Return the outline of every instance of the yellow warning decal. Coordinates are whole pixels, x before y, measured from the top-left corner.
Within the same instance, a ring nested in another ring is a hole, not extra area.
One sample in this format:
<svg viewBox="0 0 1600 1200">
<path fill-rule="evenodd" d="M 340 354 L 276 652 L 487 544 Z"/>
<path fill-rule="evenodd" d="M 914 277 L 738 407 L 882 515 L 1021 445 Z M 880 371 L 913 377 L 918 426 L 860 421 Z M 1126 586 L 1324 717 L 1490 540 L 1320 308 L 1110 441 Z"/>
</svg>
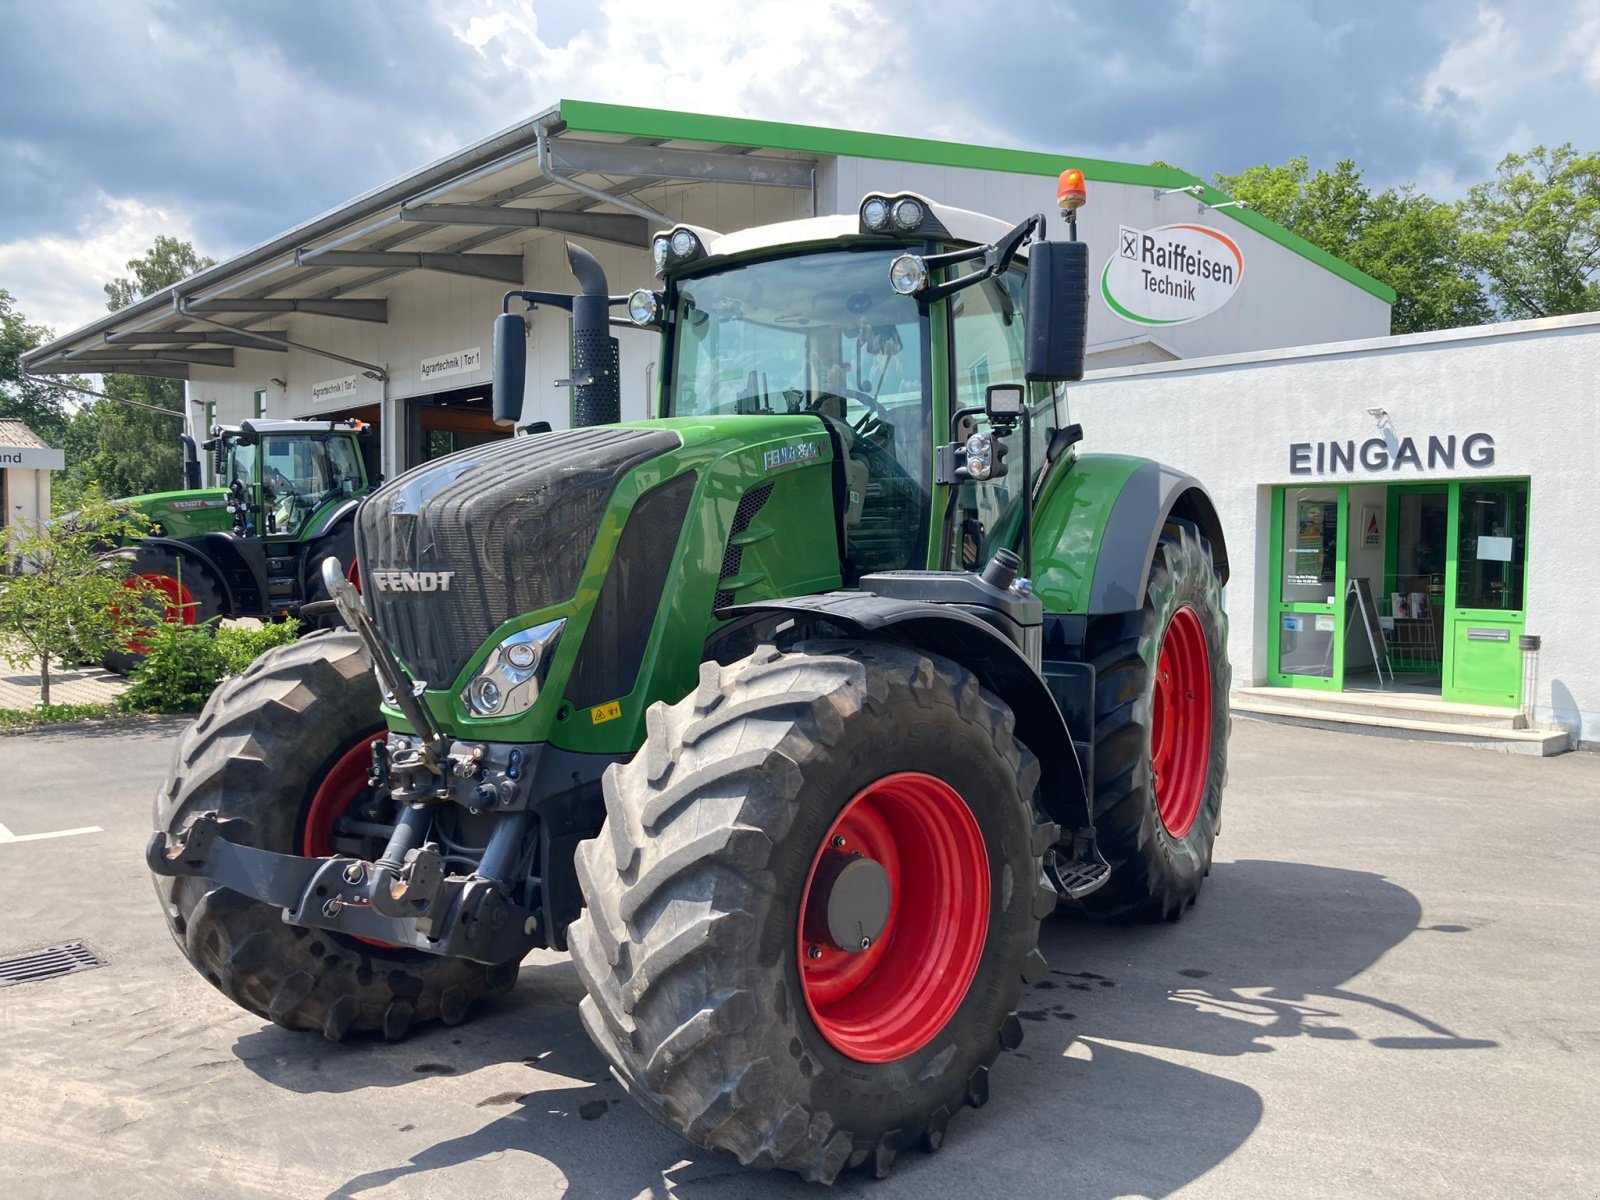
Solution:
<svg viewBox="0 0 1600 1200">
<path fill-rule="evenodd" d="M 621 715 L 620 702 L 615 701 L 591 708 L 591 722 L 596 725 L 616 719 Z"/>
</svg>

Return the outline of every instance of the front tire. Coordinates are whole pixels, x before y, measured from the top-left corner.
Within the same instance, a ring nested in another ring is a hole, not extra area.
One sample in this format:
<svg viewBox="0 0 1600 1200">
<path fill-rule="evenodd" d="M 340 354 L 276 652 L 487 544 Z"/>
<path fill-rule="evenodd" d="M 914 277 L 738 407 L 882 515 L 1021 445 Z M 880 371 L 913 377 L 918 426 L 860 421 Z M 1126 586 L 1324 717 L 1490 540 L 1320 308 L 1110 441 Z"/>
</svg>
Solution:
<svg viewBox="0 0 1600 1200">
<path fill-rule="evenodd" d="M 244 844 L 275 852 L 321 856 L 352 849 L 335 845 L 338 818 L 351 806 L 375 800 L 363 794 L 370 743 L 383 733 L 379 691 L 357 634 L 326 631 L 266 652 L 242 675 L 224 683 L 181 737 L 171 775 L 157 797 L 153 824 L 170 835 L 179 834 L 194 815 L 208 810 L 245 823 L 245 835 L 229 835 Z M 173 937 L 194 968 L 239 1006 L 287 1028 L 318 1031 L 334 1042 L 351 1033 L 378 1031 L 391 1041 L 400 1039 L 415 1022 L 439 1019 L 455 1025 L 476 998 L 512 987 L 517 964 L 488 966 L 286 924 L 279 909 L 251 900 L 199 876 L 153 877 Z"/>
<path fill-rule="evenodd" d="M 1034 823 L 1037 760 L 1013 737 L 1013 714 L 959 665 L 908 648 L 819 640 L 782 654 L 770 645 L 727 667 L 705 664 L 698 690 L 675 705 L 650 709 L 647 742 L 632 761 L 605 774 L 606 826 L 578 849 L 577 868 L 587 907 L 568 935 L 587 995 L 580 1005 L 584 1025 L 627 1089 L 658 1119 L 697 1145 L 732 1152 L 745 1166 L 788 1169 L 824 1183 L 863 1161 L 885 1174 L 903 1147 L 939 1148 L 952 1113 L 987 1100 L 990 1067 L 1000 1048 L 1021 1040 L 1015 1009 L 1022 987 L 1045 973 L 1036 945 L 1040 916 L 1055 906 L 1040 865 L 1056 829 Z M 818 890 L 825 855 L 836 850 L 846 864 L 877 863 L 893 887 L 884 923 L 852 928 L 851 937 L 818 931 L 843 883 Z M 857 955 L 843 949 L 863 929 L 878 936 Z"/>
<path fill-rule="evenodd" d="M 1094 816 L 1099 848 L 1113 869 L 1108 883 L 1077 904 L 1092 915 L 1142 920 L 1176 920 L 1195 899 L 1210 868 L 1226 778 L 1231 670 L 1227 656 L 1227 621 L 1210 546 L 1191 522 L 1176 519 L 1168 521 L 1158 541 L 1141 610 L 1092 619 L 1085 653 L 1096 669 L 1096 695 Z"/>
<path fill-rule="evenodd" d="M 359 577 L 356 570 L 354 526 L 352 521 L 346 521 L 335 531 L 321 540 L 308 556 L 306 571 L 306 605 L 326 601 L 331 598 L 322 580 L 322 565 L 330 556 L 338 559 L 344 577 L 359 588 Z M 301 616 L 301 633 L 307 633 L 321 629 L 343 629 L 343 622 L 336 612 L 329 612 L 322 615 Z"/>
</svg>

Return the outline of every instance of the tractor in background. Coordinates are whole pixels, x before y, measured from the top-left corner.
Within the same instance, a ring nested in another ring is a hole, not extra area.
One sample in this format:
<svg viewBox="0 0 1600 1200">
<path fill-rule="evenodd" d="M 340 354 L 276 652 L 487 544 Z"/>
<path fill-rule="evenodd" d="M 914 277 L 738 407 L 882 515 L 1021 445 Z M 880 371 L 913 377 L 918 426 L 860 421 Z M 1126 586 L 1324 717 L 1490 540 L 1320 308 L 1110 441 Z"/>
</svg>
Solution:
<svg viewBox="0 0 1600 1200">
<path fill-rule="evenodd" d="M 306 608 L 329 599 L 320 574 L 323 562 L 336 557 L 354 577 L 354 516 L 356 505 L 372 489 L 362 443 L 373 431 L 360 421 L 252 420 L 236 426 L 215 426 L 203 448 L 211 453 L 216 487 L 203 488 L 195 439 L 184 433 L 185 490 L 137 496 L 120 501 L 152 522 L 149 535 L 112 553 L 128 562 L 129 582 L 150 597 L 167 622 L 192 625 L 218 618 L 252 617 L 270 621 L 299 616 L 306 631 L 338 623 L 329 606 Z M 102 661 L 108 669 L 127 674 L 142 659 L 144 648 L 135 633 Z"/>
<path fill-rule="evenodd" d="M 908 193 L 867 195 L 857 211 L 722 234 L 682 223 L 652 239 L 658 285 L 612 296 L 598 261 L 569 243 L 579 294 L 511 291 L 496 325 L 495 415 L 509 425 L 521 413 L 528 312 L 551 307 L 571 313 L 575 427 L 476 447 L 410 470 L 362 501 L 355 518 L 361 592 L 327 559 L 323 580 L 346 626 L 273 651 L 220 689 L 181 740 L 146 853 L 172 934 L 196 970 L 235 1003 L 280 1025 L 338 1039 L 371 1032 L 396 1040 L 421 1021 L 461 1022 L 476 999 L 510 989 L 530 949 L 570 950 L 585 989 L 581 1020 L 617 1078 L 647 1111 L 693 1143 L 822 1182 L 863 1164 L 882 1176 L 904 1150 L 940 1148 L 952 1115 L 989 1099 L 1000 1051 L 1020 1043 L 1019 997 L 1046 974 L 1039 924 L 1059 908 L 1130 920 L 1175 920 L 1193 903 L 1211 866 L 1228 757 L 1227 552 L 1215 508 L 1198 480 L 1144 458 L 1080 453 L 1062 385 L 1083 375 L 1089 260 L 1075 233 L 1082 175 L 1067 172 L 1058 194 L 1070 239 L 1047 241 L 1042 214 L 1012 225 Z M 658 416 L 619 423 L 617 345 L 608 328 L 616 308 L 661 336 Z"/>
</svg>

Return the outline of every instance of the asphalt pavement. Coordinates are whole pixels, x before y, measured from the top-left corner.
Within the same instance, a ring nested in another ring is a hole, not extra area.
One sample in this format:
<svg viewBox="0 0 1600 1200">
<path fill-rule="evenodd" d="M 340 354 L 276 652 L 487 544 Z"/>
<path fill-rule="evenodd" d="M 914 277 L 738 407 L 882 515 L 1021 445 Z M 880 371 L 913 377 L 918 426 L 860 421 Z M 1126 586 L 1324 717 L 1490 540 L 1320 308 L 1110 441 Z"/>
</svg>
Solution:
<svg viewBox="0 0 1600 1200">
<path fill-rule="evenodd" d="M 1600 1194 L 1600 965 L 1594 916 L 1600 869 L 1591 833 L 1600 817 L 1600 755 L 1576 754 L 1545 760 L 1238 722 L 1216 866 L 1197 905 L 1176 925 L 1130 928 L 1054 919 L 1042 939 L 1053 975 L 1024 996 L 1025 1043 L 999 1061 L 988 1106 L 959 1115 L 940 1154 L 905 1154 L 887 1181 L 847 1175 L 832 1194 L 885 1200 L 972 1197 L 1592 1197 Z M 580 985 L 564 955 L 534 954 L 514 991 L 457 1028 L 430 1027 L 403 1043 L 337 1045 L 279 1029 L 234 1007 L 189 969 L 166 931 L 141 860 L 154 791 L 166 770 L 177 723 L 142 723 L 0 738 L 0 958 L 66 940 L 87 943 L 106 966 L 0 990 L 0 1175 L 14 1197 L 566 1197 L 570 1198 L 807 1196 L 823 1194 L 791 1177 L 755 1174 L 684 1143 L 644 1114 L 609 1079 L 577 1020 Z"/>
</svg>

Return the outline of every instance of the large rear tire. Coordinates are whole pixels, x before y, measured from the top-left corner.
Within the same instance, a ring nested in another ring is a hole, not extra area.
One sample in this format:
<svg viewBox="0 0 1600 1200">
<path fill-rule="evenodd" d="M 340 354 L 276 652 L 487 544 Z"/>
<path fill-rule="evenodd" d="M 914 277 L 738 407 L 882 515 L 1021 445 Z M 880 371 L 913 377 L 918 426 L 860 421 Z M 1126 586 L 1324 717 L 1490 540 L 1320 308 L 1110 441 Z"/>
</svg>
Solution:
<svg viewBox="0 0 1600 1200">
<path fill-rule="evenodd" d="M 359 588 L 359 578 L 356 572 L 354 526 L 353 521 L 346 521 L 337 530 L 320 540 L 308 556 L 306 572 L 306 604 L 329 601 L 330 596 L 322 581 L 322 564 L 328 557 L 336 557 L 340 564 L 342 574 Z M 301 633 L 307 633 L 321 629 L 339 629 L 343 627 L 342 619 L 334 611 L 319 615 L 301 616 Z"/>
<path fill-rule="evenodd" d="M 322 632 L 264 653 L 243 675 L 224 683 L 181 737 L 171 775 L 156 797 L 154 827 L 175 835 L 198 813 L 209 810 L 244 823 L 245 834 L 231 833 L 235 841 L 280 853 L 333 854 L 337 820 L 347 809 L 380 800 L 365 790 L 370 744 L 382 731 L 379 692 L 359 638 L 350 632 Z M 475 998 L 512 987 L 517 964 L 492 967 L 285 924 L 279 909 L 248 899 L 205 878 L 155 876 L 156 890 L 174 938 L 195 969 L 239 1006 L 287 1028 L 318 1031 L 335 1042 L 350 1033 L 378 1031 L 390 1040 L 400 1039 L 415 1022 L 437 1019 L 458 1024 Z"/>
<path fill-rule="evenodd" d="M 587 995 L 580 1005 L 584 1024 L 626 1088 L 657 1118 L 695 1144 L 732 1153 L 748 1167 L 789 1169 L 824 1183 L 863 1161 L 884 1175 L 902 1148 L 938 1149 L 951 1114 L 987 1100 L 990 1067 L 1000 1048 L 1021 1040 L 1015 1008 L 1024 983 L 1045 974 L 1037 943 L 1040 916 L 1055 906 L 1040 866 L 1056 827 L 1036 824 L 1033 802 L 1039 770 L 1034 756 L 1013 737 L 1013 713 L 960 666 L 907 648 L 818 640 L 781 653 L 770 645 L 727 667 L 705 664 L 696 693 L 647 713 L 648 740 L 632 761 L 605 774 L 606 827 L 578 849 L 577 868 L 587 907 L 568 935 Z M 872 875 L 880 868 L 888 887 L 884 921 L 838 933 L 834 918 L 857 913 L 842 899 L 846 869 Z"/>
<path fill-rule="evenodd" d="M 1159 539 L 1141 610 L 1091 620 L 1085 655 L 1096 667 L 1096 697 L 1094 814 L 1099 847 L 1113 869 L 1109 882 L 1079 903 L 1090 914 L 1141 920 L 1175 920 L 1193 903 L 1210 868 L 1227 771 L 1230 669 L 1220 580 L 1209 545 L 1190 521 L 1170 520 Z"/>
<path fill-rule="evenodd" d="M 164 547 L 141 545 L 115 553 L 128 564 L 128 588 L 141 587 L 155 598 L 164 600 L 163 619 L 168 623 L 190 626 L 204 623 L 224 614 L 225 603 L 223 590 L 207 569 Z M 102 656 L 101 665 L 115 674 L 129 675 L 145 660 L 146 649 L 135 634 Z"/>
</svg>

